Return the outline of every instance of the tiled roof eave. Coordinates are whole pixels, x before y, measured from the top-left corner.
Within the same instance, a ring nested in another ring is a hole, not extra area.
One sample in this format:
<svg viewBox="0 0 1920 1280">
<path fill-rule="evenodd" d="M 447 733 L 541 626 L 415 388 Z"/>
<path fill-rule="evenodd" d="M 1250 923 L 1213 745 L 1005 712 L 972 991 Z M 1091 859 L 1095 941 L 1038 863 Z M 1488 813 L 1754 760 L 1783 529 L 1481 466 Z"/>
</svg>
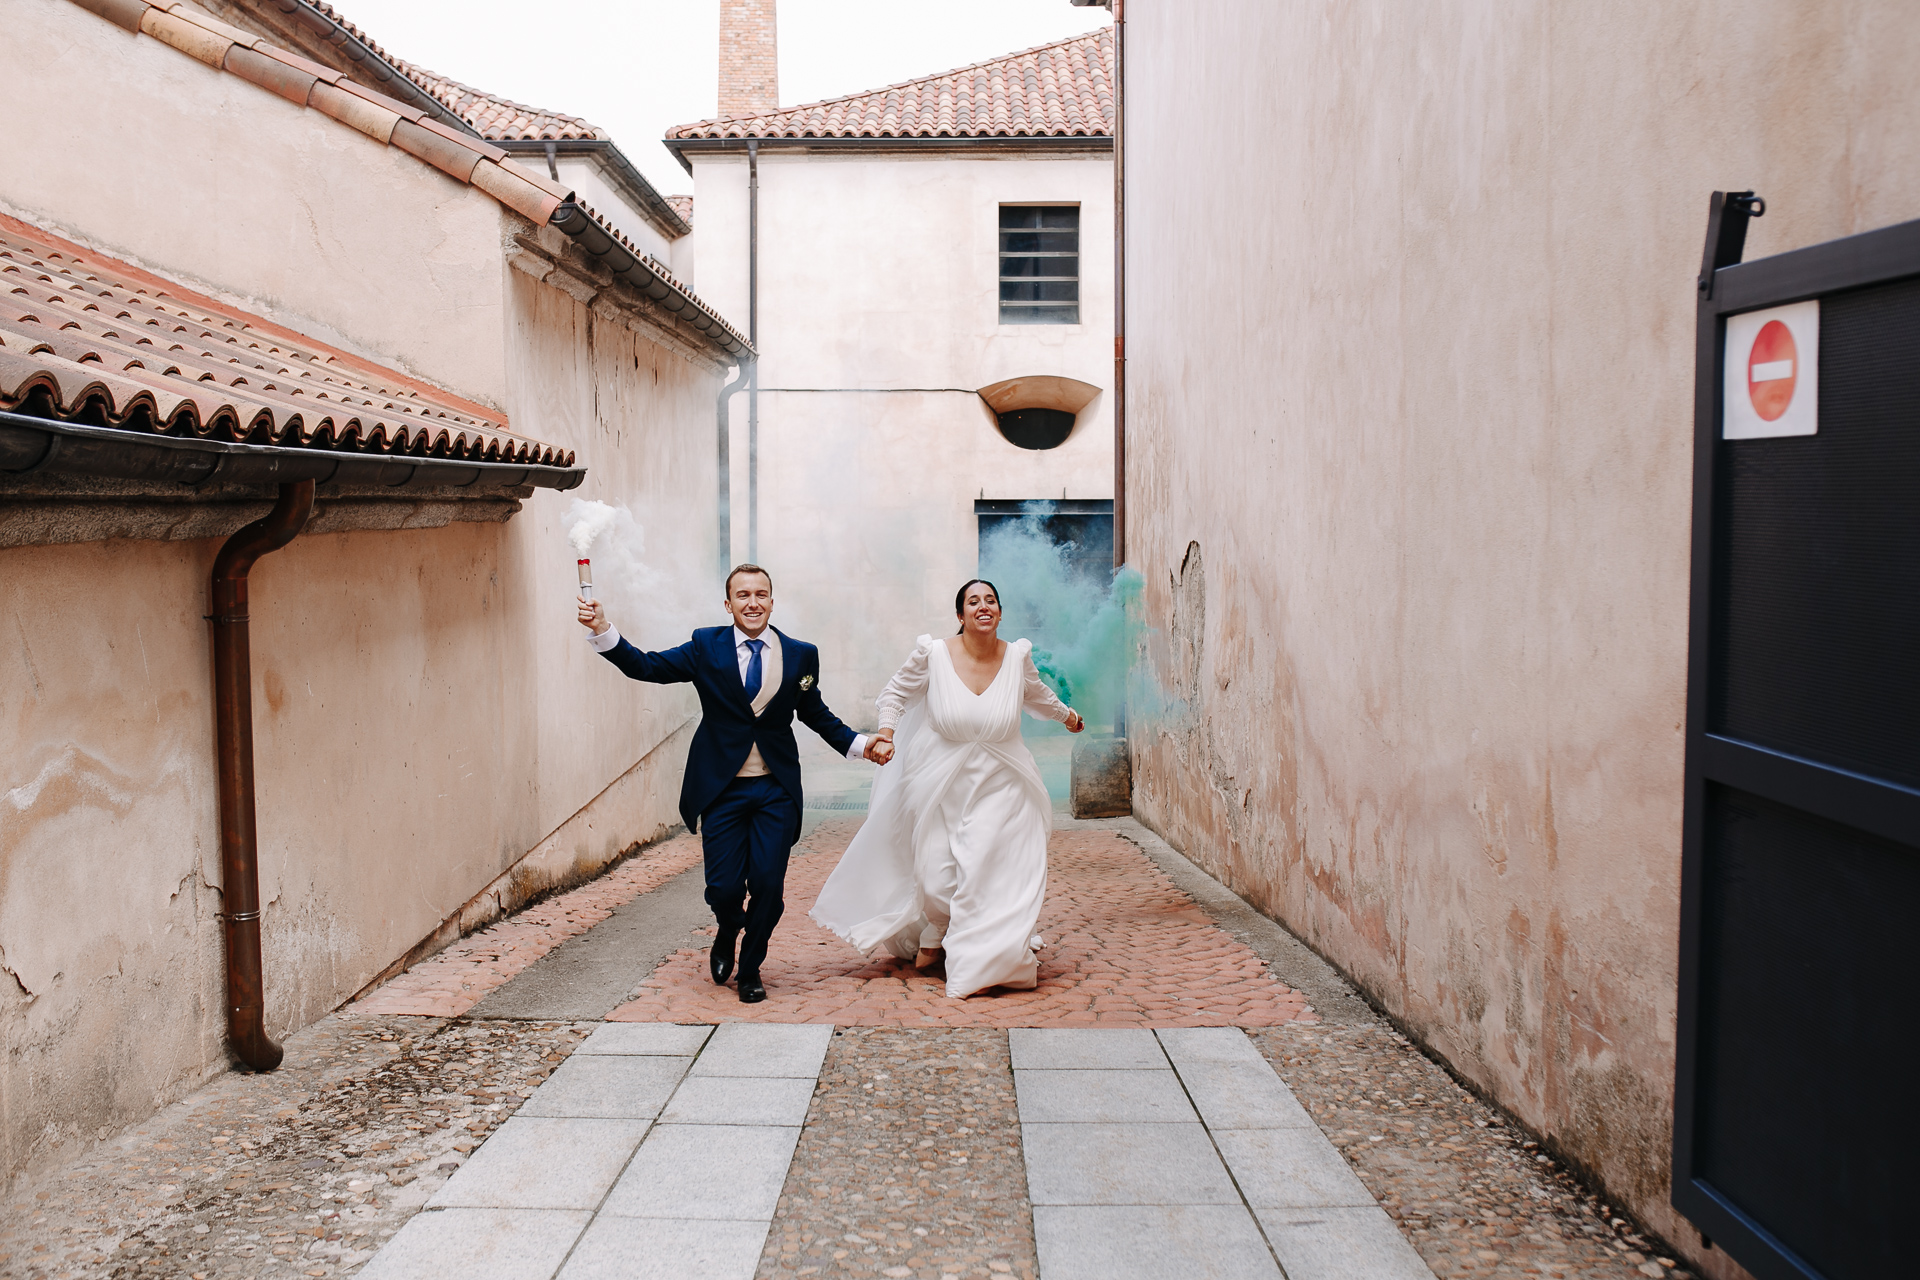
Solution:
<svg viewBox="0 0 1920 1280">
<path fill-rule="evenodd" d="M 677 155 L 687 152 L 743 150 L 748 142 L 758 142 L 764 146 L 853 144 L 938 149 L 948 148 L 1025 146 L 1042 147 L 1080 147 L 1103 150 L 1112 148 L 1112 134 L 1101 132 L 1070 133 L 1007 130 L 993 133 L 908 134 L 892 133 L 789 133 L 762 135 L 669 139 L 664 145 Z"/>
<path fill-rule="evenodd" d="M 584 254 L 612 276 L 632 288 L 699 335 L 697 341 L 728 362 L 753 358 L 756 353 L 746 337 L 675 277 L 665 265 L 641 251 L 605 219 L 586 205 L 569 204 L 555 217 L 553 225 L 568 236 Z"/>
<path fill-rule="evenodd" d="M 199 485 L 213 482 L 274 484 L 304 480 L 401 492 L 423 489 L 458 489 L 480 498 L 501 489 L 531 486 L 563 490 L 576 487 L 585 479 L 585 466 L 337 450 L 306 446 L 161 435 L 129 427 L 60 420 L 0 410 L 0 457 L 18 456 L 26 465 L 7 468 L 10 474 L 24 476 L 42 472 Z"/>
<path fill-rule="evenodd" d="M 331 458 L 336 466 L 432 461 L 467 466 L 486 462 L 577 471 L 573 453 L 514 433 L 499 413 L 14 220 L 0 216 L 0 411 L 69 426 L 91 426 L 152 440 L 266 447 Z"/>
<path fill-rule="evenodd" d="M 528 156 L 535 164 L 544 163 L 548 142 L 552 143 L 556 157 L 588 156 L 601 166 L 603 174 L 635 204 L 661 234 L 671 241 L 691 233 L 691 225 L 674 206 L 669 198 L 659 193 L 618 146 L 610 139 L 585 139 L 503 140 L 500 145 L 511 154 Z"/>
</svg>

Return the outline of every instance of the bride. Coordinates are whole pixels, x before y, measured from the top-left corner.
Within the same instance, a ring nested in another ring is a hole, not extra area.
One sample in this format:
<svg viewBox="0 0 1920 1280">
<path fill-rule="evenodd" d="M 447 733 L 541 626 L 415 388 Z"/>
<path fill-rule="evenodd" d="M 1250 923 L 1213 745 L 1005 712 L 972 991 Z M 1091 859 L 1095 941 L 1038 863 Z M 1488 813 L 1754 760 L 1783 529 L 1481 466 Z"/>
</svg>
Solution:
<svg viewBox="0 0 1920 1280">
<path fill-rule="evenodd" d="M 1085 723 L 1043 684 L 1030 657 L 1031 642 L 998 638 L 1001 606 L 993 584 L 976 578 L 955 596 L 960 634 L 940 641 L 925 635 L 878 699 L 880 754 L 890 753 L 898 731 L 898 754 L 876 776 L 867 819 L 820 893 L 810 916 L 869 956 L 881 948 L 925 968 L 945 958 L 948 997 L 961 998 L 997 986 L 1031 990 L 1036 985 L 1035 928 L 1044 896 L 1051 801 L 1019 728 L 1022 708 L 1081 732 Z"/>
</svg>

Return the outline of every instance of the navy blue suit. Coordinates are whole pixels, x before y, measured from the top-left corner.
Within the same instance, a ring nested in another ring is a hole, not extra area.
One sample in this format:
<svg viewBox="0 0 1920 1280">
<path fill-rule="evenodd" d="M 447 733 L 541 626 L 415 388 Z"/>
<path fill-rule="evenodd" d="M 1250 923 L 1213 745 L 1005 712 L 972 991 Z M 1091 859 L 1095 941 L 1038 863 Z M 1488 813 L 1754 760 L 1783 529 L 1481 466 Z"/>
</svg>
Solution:
<svg viewBox="0 0 1920 1280">
<path fill-rule="evenodd" d="M 789 853 L 800 832 L 803 798 L 800 764 L 792 724 L 795 715 L 842 756 L 858 736 L 827 708 L 819 691 L 819 650 L 769 628 L 766 637 L 782 645 L 782 684 L 757 718 L 743 684 L 731 626 L 698 629 L 684 645 L 660 652 L 640 651 L 623 638 L 603 655 L 630 678 L 660 684 L 693 683 L 704 713 L 689 750 L 679 807 L 689 831 L 703 829 L 707 899 L 722 930 L 744 929 L 737 968 L 741 978 L 756 977 L 773 929 L 784 909 L 783 886 Z M 761 778 L 736 777 L 756 744 L 769 772 Z"/>
</svg>

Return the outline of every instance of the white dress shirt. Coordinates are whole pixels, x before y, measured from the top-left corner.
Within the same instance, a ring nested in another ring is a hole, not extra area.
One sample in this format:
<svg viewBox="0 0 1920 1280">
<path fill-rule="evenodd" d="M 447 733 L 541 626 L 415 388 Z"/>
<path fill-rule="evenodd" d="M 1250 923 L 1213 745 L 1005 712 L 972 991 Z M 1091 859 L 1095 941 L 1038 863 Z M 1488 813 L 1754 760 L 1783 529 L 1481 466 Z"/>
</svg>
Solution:
<svg viewBox="0 0 1920 1280">
<path fill-rule="evenodd" d="M 762 684 L 750 707 L 757 718 L 779 691 L 784 672 L 783 649 L 778 634 L 768 627 L 757 638 L 765 642 L 761 652 Z M 753 654 L 748 636 L 736 625 L 732 629 L 739 671 L 743 686 Z M 587 641 L 595 651 L 604 653 L 616 647 L 621 639 L 616 628 L 610 624 L 607 631 L 599 634 L 587 633 Z M 741 777 L 764 776 L 768 771 L 756 743 L 736 776 Z M 869 736 L 857 733 L 845 756 L 851 760 L 863 760 Z"/>
</svg>

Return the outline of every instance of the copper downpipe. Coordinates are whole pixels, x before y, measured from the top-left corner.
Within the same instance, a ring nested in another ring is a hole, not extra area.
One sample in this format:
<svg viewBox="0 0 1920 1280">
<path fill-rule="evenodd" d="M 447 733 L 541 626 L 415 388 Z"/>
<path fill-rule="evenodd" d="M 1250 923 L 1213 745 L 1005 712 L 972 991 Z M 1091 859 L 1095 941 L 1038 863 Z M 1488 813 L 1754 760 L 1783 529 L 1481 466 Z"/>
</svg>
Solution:
<svg viewBox="0 0 1920 1280">
<path fill-rule="evenodd" d="M 314 481 L 280 484 L 278 499 L 270 514 L 232 534 L 217 556 L 211 579 L 220 840 L 227 969 L 227 1010 L 230 1039 L 239 1058 L 256 1071 L 271 1071 L 281 1063 L 284 1049 L 270 1039 L 265 1030 L 253 749 L 247 577 L 256 559 L 292 542 L 311 514 L 314 503 Z"/>
</svg>

